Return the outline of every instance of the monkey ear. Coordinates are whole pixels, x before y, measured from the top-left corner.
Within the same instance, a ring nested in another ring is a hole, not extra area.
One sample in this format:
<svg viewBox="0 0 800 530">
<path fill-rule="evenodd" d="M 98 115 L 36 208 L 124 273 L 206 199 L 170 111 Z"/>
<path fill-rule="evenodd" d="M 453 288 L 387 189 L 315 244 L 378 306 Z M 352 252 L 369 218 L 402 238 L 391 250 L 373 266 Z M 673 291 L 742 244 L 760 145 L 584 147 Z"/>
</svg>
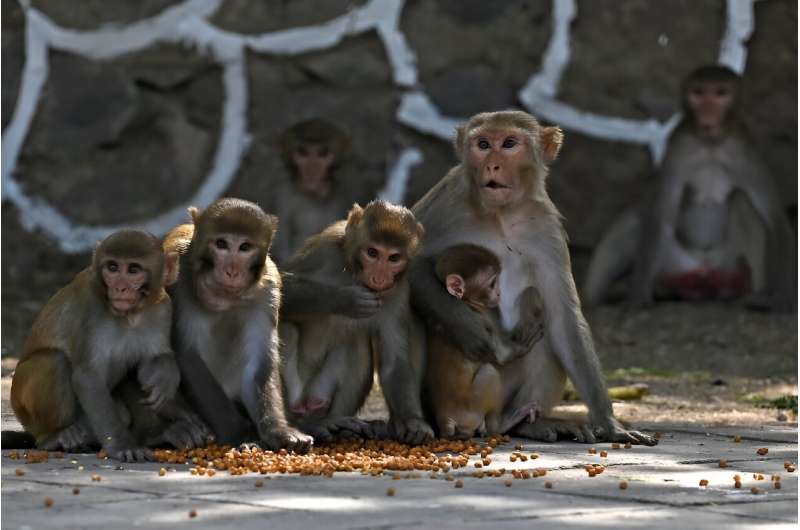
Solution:
<svg viewBox="0 0 800 530">
<path fill-rule="evenodd" d="M 358 203 L 354 203 L 351 209 L 348 214 L 347 219 L 347 225 L 349 226 L 360 223 L 361 219 L 362 219 L 364 210 L 362 209 Z"/>
<path fill-rule="evenodd" d="M 465 284 L 464 280 L 460 275 L 456 274 L 450 274 L 446 276 L 445 283 L 447 289 L 449 293 L 459 299 L 462 299 L 465 293 Z"/>
<path fill-rule="evenodd" d="M 540 140 L 545 158 L 547 162 L 551 162 L 555 160 L 561 148 L 563 141 L 563 132 L 558 126 L 543 128 L 540 135 Z"/>
<path fill-rule="evenodd" d="M 187 210 L 192 220 L 193 224 L 197 225 L 198 219 L 200 215 L 200 213 L 199 209 L 193 206 L 192 206 L 187 209 Z"/>
<path fill-rule="evenodd" d="M 463 154 L 464 148 L 464 143 L 466 139 L 467 131 L 467 124 L 463 124 L 456 127 L 456 135 L 454 141 L 454 147 L 456 155 L 460 160 Z"/>
<path fill-rule="evenodd" d="M 177 282 L 179 273 L 179 254 L 176 252 L 167 252 L 164 257 L 163 286 L 168 286 Z"/>
</svg>

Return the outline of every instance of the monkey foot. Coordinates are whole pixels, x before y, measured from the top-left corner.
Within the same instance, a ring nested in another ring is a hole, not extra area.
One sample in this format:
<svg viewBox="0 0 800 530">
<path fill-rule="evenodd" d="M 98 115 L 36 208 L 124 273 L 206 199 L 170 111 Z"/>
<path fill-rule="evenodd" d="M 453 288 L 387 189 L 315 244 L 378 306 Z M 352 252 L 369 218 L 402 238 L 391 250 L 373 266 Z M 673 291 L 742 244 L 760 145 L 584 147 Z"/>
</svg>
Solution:
<svg viewBox="0 0 800 530">
<path fill-rule="evenodd" d="M 532 423 L 519 423 L 514 430 L 514 434 L 534 440 L 553 443 L 559 439 L 567 439 L 576 441 L 579 443 L 595 443 L 597 439 L 594 434 L 593 430 L 588 424 L 580 424 L 566 420 L 555 419 L 551 418 L 542 418 Z"/>
<path fill-rule="evenodd" d="M 275 451 L 282 449 L 299 453 L 306 453 L 310 450 L 314 443 L 314 439 L 310 436 L 290 427 L 283 427 L 281 428 L 275 428 L 268 432 L 261 435 L 261 442 L 267 449 Z"/>
<path fill-rule="evenodd" d="M 42 440 L 38 445 L 40 449 L 50 451 L 60 450 L 66 452 L 72 453 L 85 451 L 98 445 L 97 441 L 89 429 L 84 426 L 82 422 L 78 421 L 58 432 Z"/>
<path fill-rule="evenodd" d="M 541 410 L 537 402 L 529 402 L 504 415 L 502 418 L 497 430 L 501 433 L 505 433 L 510 431 L 516 426 L 522 423 L 532 423 L 541 416 Z"/>
</svg>

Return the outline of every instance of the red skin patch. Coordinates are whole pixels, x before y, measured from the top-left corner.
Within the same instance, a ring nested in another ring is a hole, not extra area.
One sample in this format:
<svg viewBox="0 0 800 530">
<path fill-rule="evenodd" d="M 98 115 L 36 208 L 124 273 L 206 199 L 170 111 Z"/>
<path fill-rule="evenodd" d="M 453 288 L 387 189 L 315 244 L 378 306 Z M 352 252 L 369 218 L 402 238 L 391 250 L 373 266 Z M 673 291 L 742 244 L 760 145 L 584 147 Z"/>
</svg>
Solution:
<svg viewBox="0 0 800 530">
<path fill-rule="evenodd" d="M 682 299 L 693 301 L 719 299 L 728 299 L 738 297 L 749 293 L 751 289 L 749 269 L 741 269 L 734 271 L 722 271 L 711 268 L 701 268 L 680 273 L 663 275 L 661 279 L 662 286 L 670 293 Z"/>
</svg>

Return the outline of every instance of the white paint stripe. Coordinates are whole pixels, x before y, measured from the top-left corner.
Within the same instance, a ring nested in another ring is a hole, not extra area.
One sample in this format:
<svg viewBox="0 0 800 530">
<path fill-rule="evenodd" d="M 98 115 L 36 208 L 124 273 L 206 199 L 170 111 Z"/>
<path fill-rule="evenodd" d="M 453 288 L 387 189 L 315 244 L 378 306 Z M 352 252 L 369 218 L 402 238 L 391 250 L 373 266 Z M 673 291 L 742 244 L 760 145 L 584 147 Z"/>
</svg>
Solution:
<svg viewBox="0 0 800 530">
<path fill-rule="evenodd" d="M 745 70 L 747 54 L 746 43 L 749 39 L 754 29 L 754 7 L 753 0 L 727 0 L 726 12 L 727 18 L 726 30 L 720 48 L 719 63 L 726 65 L 741 75 Z"/>
<path fill-rule="evenodd" d="M 378 194 L 378 198 L 394 204 L 403 204 L 407 191 L 410 174 L 411 169 L 423 162 L 424 158 L 422 153 L 418 148 L 405 148 L 389 171 L 389 175 L 385 186 Z"/>
<path fill-rule="evenodd" d="M 203 207 L 213 201 L 229 186 L 250 143 L 247 127 L 247 78 L 245 70 L 244 47 L 259 52 L 290 55 L 333 47 L 349 35 L 376 30 L 384 45 L 392 67 L 394 83 L 401 87 L 417 87 L 416 56 L 398 27 L 405 0 L 371 0 L 362 7 L 322 24 L 250 36 L 232 33 L 213 26 L 204 19 L 220 9 L 223 0 L 190 0 L 166 9 L 154 17 L 121 27 L 106 26 L 97 30 L 83 31 L 61 28 L 24 0 L 19 0 L 27 19 L 25 60 L 17 103 L 11 120 L 3 135 L 2 179 L 3 199 L 12 201 L 20 209 L 21 223 L 27 229 L 41 228 L 57 239 L 62 249 L 70 253 L 89 250 L 97 240 L 122 226 L 90 226 L 74 224 L 42 199 L 27 197 L 12 175 L 48 75 L 49 47 L 96 59 L 106 59 L 146 48 L 157 42 L 176 42 L 195 47 L 198 53 L 207 54 L 223 65 L 225 94 L 221 134 L 210 171 L 199 190 L 187 203 Z M 577 15 L 575 0 L 554 0 L 553 31 L 543 59 L 541 72 L 533 75 L 519 93 L 520 101 L 532 112 L 566 128 L 604 139 L 648 145 L 657 164 L 662 158 L 666 140 L 680 117 L 676 115 L 663 124 L 653 120 L 631 120 L 588 113 L 556 99 L 560 79 L 570 57 L 570 24 Z M 443 116 L 433 102 L 418 87 L 404 93 L 396 115 L 398 121 L 416 130 L 450 141 L 457 125 L 466 119 Z M 746 64 L 746 43 L 754 27 L 753 0 L 727 0 L 726 33 L 721 44 L 719 61 L 742 73 Z M 421 162 L 421 152 L 408 147 L 390 171 L 383 193 L 395 202 L 401 202 L 408 184 L 408 172 L 412 166 Z M 180 206 L 149 220 L 128 223 L 124 226 L 140 226 L 160 235 L 185 218 L 185 207 Z"/>
</svg>

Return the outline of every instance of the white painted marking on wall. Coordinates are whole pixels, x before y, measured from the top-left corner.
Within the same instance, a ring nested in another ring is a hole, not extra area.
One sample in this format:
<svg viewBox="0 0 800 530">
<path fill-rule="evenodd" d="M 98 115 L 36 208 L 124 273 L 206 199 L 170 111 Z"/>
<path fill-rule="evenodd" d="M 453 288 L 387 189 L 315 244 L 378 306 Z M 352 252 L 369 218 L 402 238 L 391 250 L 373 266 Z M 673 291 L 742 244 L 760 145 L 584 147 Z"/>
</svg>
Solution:
<svg viewBox="0 0 800 530">
<path fill-rule="evenodd" d="M 66 51 L 94 59 L 108 59 L 149 47 L 158 42 L 174 42 L 193 47 L 200 53 L 208 55 L 223 66 L 224 100 L 222 132 L 209 173 L 197 193 L 185 203 L 205 207 L 220 195 L 230 184 L 250 143 L 247 125 L 248 90 L 244 52 L 246 48 L 256 52 L 290 55 L 334 47 L 348 36 L 375 30 L 385 46 L 392 69 L 394 82 L 398 87 L 411 89 L 404 93 L 396 115 L 398 121 L 416 130 L 449 141 L 462 118 L 445 116 L 418 86 L 416 56 L 398 25 L 405 0 L 371 0 L 363 6 L 322 24 L 255 35 L 238 35 L 215 27 L 205 20 L 220 8 L 223 0 L 190 0 L 166 9 L 157 16 L 120 27 L 106 26 L 90 32 L 61 28 L 24 0 L 18 0 L 26 15 L 26 56 L 18 98 L 12 118 L 2 136 L 2 177 L 3 199 L 13 202 L 20 211 L 22 225 L 29 231 L 39 227 L 58 240 L 60 247 L 67 252 L 82 252 L 92 248 L 95 242 L 121 226 L 89 226 L 74 223 L 41 198 L 27 196 L 14 178 L 14 170 L 48 75 L 48 53 L 51 48 Z M 557 100 L 558 84 L 570 57 L 570 24 L 579 14 L 574 0 L 554 1 L 552 35 L 544 56 L 542 70 L 532 76 L 517 95 L 528 110 L 568 129 L 604 139 L 648 145 L 656 164 L 663 156 L 666 140 L 681 116 L 676 115 L 663 123 L 653 120 L 630 120 L 589 113 Z M 754 27 L 753 0 L 727 0 L 726 31 L 721 44 L 719 61 L 742 73 L 746 64 L 746 43 Z M 407 186 L 410 168 L 421 162 L 421 152 L 410 147 L 404 151 L 390 171 L 383 195 L 401 203 Z M 131 221 L 124 226 L 138 226 L 160 235 L 186 219 L 184 205 L 147 220 Z"/>
<path fill-rule="evenodd" d="M 416 148 L 413 147 L 404 149 L 398 158 L 389 170 L 386 185 L 378 194 L 378 198 L 394 204 L 403 204 L 406 195 L 411 169 L 423 162 L 424 158 L 422 152 Z"/>
</svg>

